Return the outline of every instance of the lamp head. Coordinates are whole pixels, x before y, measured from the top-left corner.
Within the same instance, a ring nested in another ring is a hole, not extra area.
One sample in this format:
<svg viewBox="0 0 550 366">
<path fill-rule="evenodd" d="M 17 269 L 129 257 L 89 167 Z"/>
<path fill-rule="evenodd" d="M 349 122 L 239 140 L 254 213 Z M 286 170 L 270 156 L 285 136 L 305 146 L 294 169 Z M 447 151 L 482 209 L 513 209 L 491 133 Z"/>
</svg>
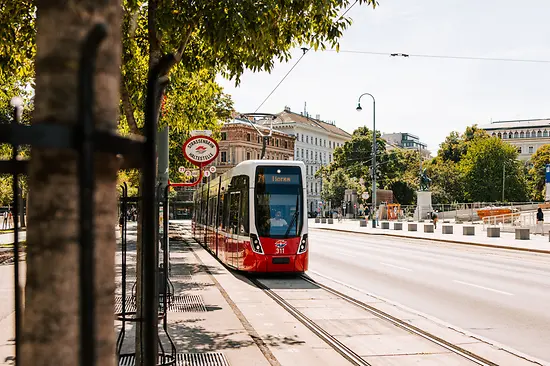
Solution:
<svg viewBox="0 0 550 366">
<path fill-rule="evenodd" d="M 359 102 L 356 108 L 357 111 L 362 111 L 362 108 Z"/>
</svg>

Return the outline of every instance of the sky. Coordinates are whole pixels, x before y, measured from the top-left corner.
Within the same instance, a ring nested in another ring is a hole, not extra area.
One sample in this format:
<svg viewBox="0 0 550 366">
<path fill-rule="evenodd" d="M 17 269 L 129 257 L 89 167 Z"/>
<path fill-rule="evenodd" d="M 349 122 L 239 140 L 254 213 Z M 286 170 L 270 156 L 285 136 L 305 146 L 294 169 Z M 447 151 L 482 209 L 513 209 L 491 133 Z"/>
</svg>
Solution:
<svg viewBox="0 0 550 366">
<path fill-rule="evenodd" d="M 440 144 L 451 131 L 463 132 L 466 127 L 475 123 L 482 125 L 501 120 L 550 118 L 550 28 L 548 24 L 550 2 L 546 0 L 380 0 L 377 9 L 356 5 L 346 14 L 354 21 L 340 40 L 340 52 L 310 50 L 258 112 L 279 113 L 288 105 L 295 112 L 303 111 L 306 102 L 308 113 L 313 116 L 320 115 L 321 120 L 334 120 L 337 126 L 349 132 L 362 125 L 372 128 L 372 100 L 367 96 L 362 99 L 362 112 L 356 112 L 358 96 L 366 92 L 373 94 L 376 99 L 376 129 L 383 133 L 406 132 L 418 135 L 435 157 Z M 218 79 L 227 94 L 232 94 L 237 112 L 253 112 L 293 66 L 303 53 L 298 47 L 292 52 L 293 57 L 288 63 L 277 63 L 271 73 L 245 73 L 238 88 L 232 80 Z M 412 55 L 423 55 L 542 60 L 549 62 L 511 62 L 417 57 Z M 347 53 L 341 51 L 362 51 L 386 53 L 382 55 Z M 411 57 L 390 57 L 389 53 L 406 53 Z"/>
</svg>

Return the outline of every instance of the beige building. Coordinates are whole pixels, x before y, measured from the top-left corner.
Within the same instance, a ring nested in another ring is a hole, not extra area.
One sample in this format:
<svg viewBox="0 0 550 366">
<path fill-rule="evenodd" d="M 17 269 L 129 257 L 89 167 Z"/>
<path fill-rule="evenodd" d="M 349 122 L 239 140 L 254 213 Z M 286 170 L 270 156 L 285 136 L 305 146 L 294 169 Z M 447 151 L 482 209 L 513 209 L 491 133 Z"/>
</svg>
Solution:
<svg viewBox="0 0 550 366">
<path fill-rule="evenodd" d="M 221 131 L 221 139 L 219 142 L 220 152 L 214 164 L 217 168 L 217 174 L 221 174 L 245 160 L 255 160 L 260 159 L 262 148 L 262 138 L 248 120 L 236 118 L 229 122 L 225 123 Z M 289 134 L 279 131 L 273 131 L 272 135 L 266 148 L 265 159 L 272 160 L 293 160 L 295 138 Z M 259 124 L 255 126 L 266 135 L 270 132 L 267 129 Z"/>
<path fill-rule="evenodd" d="M 300 160 L 304 162 L 306 166 L 306 179 L 308 212 L 319 212 L 322 207 L 321 195 L 323 184 L 323 180 L 314 175 L 320 168 L 329 164 L 333 161 L 333 157 L 334 149 L 342 146 L 351 139 L 351 135 L 347 132 L 336 126 L 334 122 L 324 121 L 320 119 L 320 115 L 316 115 L 315 118 L 306 112 L 294 112 L 287 106 L 283 111 L 277 114 L 278 118 L 273 121 L 265 122 L 265 124 L 272 124 L 274 129 L 296 137 L 296 143 L 293 149 L 294 160 Z"/>
<path fill-rule="evenodd" d="M 534 120 L 522 120 L 504 121 L 492 122 L 491 124 L 479 126 L 479 128 L 483 129 L 491 135 L 502 139 L 517 148 L 519 155 L 519 159 L 524 160 L 529 160 L 532 154 L 536 152 L 539 147 L 546 144 L 550 144 L 550 119 L 536 119 Z"/>
</svg>

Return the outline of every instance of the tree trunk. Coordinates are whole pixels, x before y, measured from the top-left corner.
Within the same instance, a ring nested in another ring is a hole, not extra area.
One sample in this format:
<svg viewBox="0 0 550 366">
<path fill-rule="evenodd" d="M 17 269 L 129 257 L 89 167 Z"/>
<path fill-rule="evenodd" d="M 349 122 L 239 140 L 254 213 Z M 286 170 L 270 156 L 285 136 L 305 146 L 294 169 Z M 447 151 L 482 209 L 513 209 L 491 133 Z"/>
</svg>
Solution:
<svg viewBox="0 0 550 366">
<path fill-rule="evenodd" d="M 27 233 L 27 278 L 19 366 L 42 365 L 71 366 L 79 364 L 79 323 L 78 200 L 77 155 L 74 151 L 34 148 L 29 175 L 29 227 Z M 98 53 L 95 81 L 95 124 L 102 129 L 115 131 L 118 112 L 121 50 L 121 0 L 92 1 L 78 0 L 69 2 L 37 0 L 36 96 L 33 123 L 48 120 L 58 124 L 68 125 L 77 123 L 77 75 L 82 42 L 93 24 L 103 21 L 108 27 L 108 35 Z M 96 340 L 96 365 L 115 366 L 115 335 L 113 321 L 115 274 L 114 260 L 115 238 L 113 223 L 116 219 L 116 182 L 117 162 L 115 156 L 96 153 L 95 218 L 95 243 L 96 273 L 95 278 Z"/>
</svg>

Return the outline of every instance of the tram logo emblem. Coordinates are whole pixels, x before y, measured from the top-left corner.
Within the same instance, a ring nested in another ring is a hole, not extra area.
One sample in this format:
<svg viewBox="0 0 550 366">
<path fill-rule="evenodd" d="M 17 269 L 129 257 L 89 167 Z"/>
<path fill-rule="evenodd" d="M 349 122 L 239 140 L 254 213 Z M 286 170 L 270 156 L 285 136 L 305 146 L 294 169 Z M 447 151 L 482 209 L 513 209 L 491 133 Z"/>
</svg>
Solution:
<svg viewBox="0 0 550 366">
<path fill-rule="evenodd" d="M 275 242 L 275 246 L 280 249 L 284 248 L 287 244 L 287 241 L 283 240 L 279 240 Z"/>
</svg>

